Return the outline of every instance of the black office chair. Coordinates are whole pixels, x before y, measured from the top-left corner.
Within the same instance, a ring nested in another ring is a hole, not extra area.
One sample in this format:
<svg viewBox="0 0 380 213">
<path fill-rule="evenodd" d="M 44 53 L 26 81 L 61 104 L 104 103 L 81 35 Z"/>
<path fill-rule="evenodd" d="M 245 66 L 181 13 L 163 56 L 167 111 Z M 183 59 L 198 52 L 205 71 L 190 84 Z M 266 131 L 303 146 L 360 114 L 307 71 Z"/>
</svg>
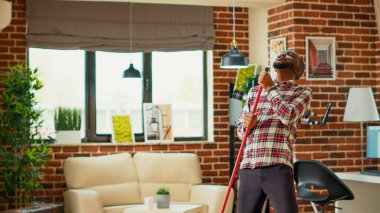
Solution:
<svg viewBox="0 0 380 213">
<path fill-rule="evenodd" d="M 328 206 L 328 203 L 340 200 L 353 200 L 354 196 L 351 190 L 337 177 L 333 171 L 320 162 L 315 160 L 297 160 L 294 165 L 294 177 L 297 184 L 298 195 L 302 200 L 310 201 L 312 205 L 315 212 L 317 211 L 315 204 L 321 205 L 322 213 L 324 213 L 324 208 L 327 203 Z M 324 189 L 329 193 L 325 195 L 310 191 L 307 187 L 316 186 Z"/>
</svg>

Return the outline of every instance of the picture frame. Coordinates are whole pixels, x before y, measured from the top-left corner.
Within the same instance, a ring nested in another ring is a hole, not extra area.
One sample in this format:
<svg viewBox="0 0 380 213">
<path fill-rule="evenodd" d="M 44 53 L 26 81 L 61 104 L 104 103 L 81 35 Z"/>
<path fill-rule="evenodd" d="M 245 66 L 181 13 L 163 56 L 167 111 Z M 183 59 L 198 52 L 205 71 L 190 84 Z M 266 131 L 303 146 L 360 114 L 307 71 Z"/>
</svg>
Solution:
<svg viewBox="0 0 380 213">
<path fill-rule="evenodd" d="M 112 143 L 134 143 L 135 141 L 133 130 L 131 122 L 131 116 L 129 115 L 113 115 L 112 118 L 112 125 L 113 129 L 112 134 Z"/>
<path fill-rule="evenodd" d="M 234 92 L 241 92 L 245 94 L 245 95 L 248 94 L 249 89 L 253 86 L 255 86 L 254 83 L 257 83 L 257 79 L 259 74 L 258 69 L 258 65 L 256 64 L 249 64 L 248 67 L 244 68 L 240 68 L 237 73 L 235 80 L 234 88 Z M 256 82 L 254 82 L 252 81 L 256 80 Z"/>
<path fill-rule="evenodd" d="M 239 69 L 236 76 L 233 89 L 231 96 L 232 97 L 241 101 L 241 103 L 244 107 L 245 102 L 245 98 L 251 88 L 258 85 L 258 79 L 259 73 L 257 64 L 249 64 L 248 67 Z"/>
<path fill-rule="evenodd" d="M 329 80 L 336 80 L 336 54 L 335 41 L 335 37 L 305 37 L 306 49 L 306 62 L 305 66 L 306 72 L 306 80 L 312 81 Z"/>
<path fill-rule="evenodd" d="M 287 42 L 286 37 L 280 37 L 276 38 L 270 39 L 269 49 L 270 59 L 269 65 L 270 69 L 270 73 L 269 74 L 273 77 L 271 78 L 275 78 L 276 72 L 275 74 L 275 69 L 273 68 L 273 64 L 279 54 L 287 49 Z"/>
<path fill-rule="evenodd" d="M 143 107 L 144 113 L 144 138 L 146 142 L 173 142 L 172 123 L 171 104 L 160 104 L 144 103 Z"/>
</svg>

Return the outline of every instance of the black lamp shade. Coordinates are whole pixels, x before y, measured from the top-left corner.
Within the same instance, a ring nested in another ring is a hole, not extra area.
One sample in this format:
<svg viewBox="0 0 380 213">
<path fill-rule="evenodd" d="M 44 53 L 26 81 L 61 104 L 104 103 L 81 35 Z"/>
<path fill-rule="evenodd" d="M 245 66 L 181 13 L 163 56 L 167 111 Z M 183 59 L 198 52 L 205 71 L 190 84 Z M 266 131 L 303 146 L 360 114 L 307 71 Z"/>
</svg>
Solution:
<svg viewBox="0 0 380 213">
<path fill-rule="evenodd" d="M 248 63 L 247 58 L 243 54 L 238 52 L 238 50 L 236 46 L 232 46 L 231 51 L 223 56 L 221 60 L 220 67 L 220 68 L 225 69 L 233 69 L 244 68 L 248 67 Z"/>
<path fill-rule="evenodd" d="M 136 69 L 134 67 L 132 63 L 131 63 L 129 67 L 129 68 L 124 71 L 124 76 L 122 77 L 127 78 L 141 78 L 141 76 L 140 72 Z"/>
</svg>

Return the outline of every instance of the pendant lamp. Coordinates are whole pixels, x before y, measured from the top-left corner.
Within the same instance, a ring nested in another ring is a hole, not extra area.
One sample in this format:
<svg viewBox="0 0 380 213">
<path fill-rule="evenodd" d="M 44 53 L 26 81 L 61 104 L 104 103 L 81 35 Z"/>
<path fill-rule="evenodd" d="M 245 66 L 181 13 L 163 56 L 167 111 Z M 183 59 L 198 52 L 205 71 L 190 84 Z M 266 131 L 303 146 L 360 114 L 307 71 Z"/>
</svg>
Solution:
<svg viewBox="0 0 380 213">
<path fill-rule="evenodd" d="M 232 6 L 233 12 L 233 40 L 231 44 L 231 48 L 230 52 L 222 56 L 221 62 L 220 64 L 220 68 L 225 69 L 233 69 L 244 68 L 248 66 L 248 62 L 247 59 L 244 54 L 238 52 L 237 43 L 235 39 L 235 1 L 237 0 L 232 0 L 233 2 L 233 8 Z"/>
<path fill-rule="evenodd" d="M 134 67 L 132 61 L 132 55 L 131 57 L 131 62 L 129 68 L 124 71 L 124 73 L 123 77 L 126 78 L 141 78 L 141 76 L 140 72 L 136 69 Z M 130 53 L 132 54 L 132 20 L 132 3 L 130 3 L 129 11 L 130 17 L 129 31 L 130 33 Z"/>
<path fill-rule="evenodd" d="M 130 64 L 129 68 L 124 71 L 124 76 L 122 77 L 127 78 L 141 78 L 141 76 L 140 72 L 136 69 L 134 68 L 133 63 L 130 63 Z"/>
</svg>

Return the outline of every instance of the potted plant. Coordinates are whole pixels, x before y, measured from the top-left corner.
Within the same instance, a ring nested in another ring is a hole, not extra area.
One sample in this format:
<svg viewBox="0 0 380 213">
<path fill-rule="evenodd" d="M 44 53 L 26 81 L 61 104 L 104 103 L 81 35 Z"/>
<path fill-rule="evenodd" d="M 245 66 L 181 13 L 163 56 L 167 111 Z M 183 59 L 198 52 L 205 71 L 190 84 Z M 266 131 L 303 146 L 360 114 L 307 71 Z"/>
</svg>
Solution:
<svg viewBox="0 0 380 213">
<path fill-rule="evenodd" d="M 55 112 L 54 120 L 55 126 L 57 133 L 56 139 L 57 143 L 80 143 L 81 141 L 81 135 L 80 131 L 81 127 L 81 111 L 80 109 L 65 107 L 58 107 Z"/>
<path fill-rule="evenodd" d="M 164 187 L 159 187 L 156 193 L 157 207 L 158 208 L 169 208 L 170 204 L 170 194 L 169 189 Z"/>
<path fill-rule="evenodd" d="M 11 207 L 19 208 L 29 205 L 31 192 L 41 186 L 38 182 L 41 178 L 41 167 L 46 166 L 47 156 L 52 151 L 43 140 L 39 130 L 42 127 L 43 121 L 41 117 L 42 110 L 37 109 L 36 92 L 44 86 L 38 78 L 38 69 L 31 69 L 27 66 L 19 64 L 10 68 L 10 71 L 3 73 L 6 75 L 1 79 L 3 87 L 1 95 L 3 105 L 0 110 L 0 168 L 0 178 L 3 182 L 0 189 L 3 197 L 6 198 Z"/>
</svg>

